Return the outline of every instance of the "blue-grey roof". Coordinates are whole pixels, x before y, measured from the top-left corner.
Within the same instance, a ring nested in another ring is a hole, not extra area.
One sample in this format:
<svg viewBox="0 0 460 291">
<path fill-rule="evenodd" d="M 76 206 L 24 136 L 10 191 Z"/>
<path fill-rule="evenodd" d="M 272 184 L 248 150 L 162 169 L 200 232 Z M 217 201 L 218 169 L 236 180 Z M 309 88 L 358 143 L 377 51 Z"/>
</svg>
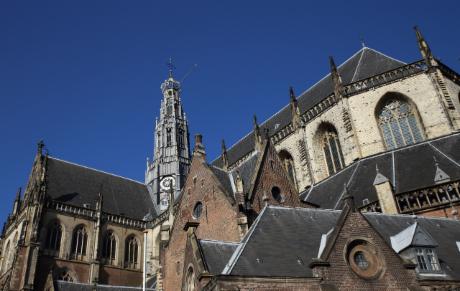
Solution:
<svg viewBox="0 0 460 291">
<path fill-rule="evenodd" d="M 202 250 L 205 262 L 210 273 L 215 275 L 220 274 L 233 253 L 239 244 L 232 242 L 227 242 L 208 240 L 199 240 L 200 246 Z"/>
<path fill-rule="evenodd" d="M 393 187 L 395 194 L 399 194 L 429 187 L 436 185 L 435 178 L 437 169 L 441 169 L 452 181 L 460 180 L 460 133 L 451 135 L 401 148 L 359 160 L 341 171 L 314 185 L 302 193 L 301 197 L 304 201 L 316 204 L 322 208 L 335 209 L 341 208 L 341 198 L 345 184 L 347 184 L 349 194 L 353 196 L 357 207 L 363 206 L 363 201 L 373 202 L 379 200 L 373 183 L 377 174 L 376 165 L 380 173 L 388 179 Z"/>
<path fill-rule="evenodd" d="M 364 47 L 338 67 L 338 71 L 341 76 L 344 85 L 368 78 L 397 68 L 406 64 L 394 59 L 368 47 Z M 329 73 L 322 79 L 306 91 L 299 95 L 298 100 L 298 104 L 301 114 L 304 113 L 326 98 L 333 93 L 333 82 Z M 288 125 L 291 121 L 291 107 L 287 105 L 260 125 L 261 132 L 268 128 L 270 135 L 273 135 Z M 230 166 L 249 153 L 254 150 L 254 134 L 252 131 L 227 150 L 227 155 Z M 212 164 L 222 167 L 222 161 L 220 156 Z"/>
<path fill-rule="evenodd" d="M 318 257 L 322 235 L 327 233 L 337 225 L 341 211 L 309 208 L 291 208 L 275 206 L 267 206 L 261 213 L 245 237 L 235 250 L 224 268 L 223 275 L 237 275 L 249 277 L 312 277 L 312 272 L 309 266 L 313 259 Z M 441 265 L 447 276 L 443 279 L 454 280 L 460 279 L 460 251 L 456 245 L 460 240 L 460 221 L 440 218 L 417 217 L 410 215 L 389 215 L 374 213 L 364 213 L 365 218 L 387 243 L 391 249 L 391 238 L 416 222 L 425 231 L 438 243 L 435 249 Z"/>
<path fill-rule="evenodd" d="M 86 283 L 80 283 L 63 281 L 57 280 L 54 285 L 56 291 L 91 291 L 95 290 L 104 291 L 130 291 L 143 290 L 142 287 L 119 286 L 107 285 L 102 285 L 100 284 L 94 285 Z M 155 291 L 157 288 L 146 288 L 147 291 Z"/>
<path fill-rule="evenodd" d="M 57 159 L 52 157 L 48 157 L 46 167 L 46 192 L 47 196 L 54 200 L 83 208 L 86 203 L 91 209 L 95 209 L 95 203 L 100 192 L 103 196 L 103 211 L 107 213 L 129 217 L 135 219 L 141 220 L 149 214 L 150 218 L 156 216 L 154 207 L 147 188 L 145 184 L 126 178 L 93 169 Z"/>
</svg>

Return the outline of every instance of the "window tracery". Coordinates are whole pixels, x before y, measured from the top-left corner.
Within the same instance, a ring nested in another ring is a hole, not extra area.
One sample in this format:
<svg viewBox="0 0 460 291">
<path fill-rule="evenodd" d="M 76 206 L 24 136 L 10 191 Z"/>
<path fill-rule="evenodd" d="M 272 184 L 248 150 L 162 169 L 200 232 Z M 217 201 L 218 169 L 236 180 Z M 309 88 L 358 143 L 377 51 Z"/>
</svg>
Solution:
<svg viewBox="0 0 460 291">
<path fill-rule="evenodd" d="M 75 229 L 73 233 L 72 244 L 72 257 L 73 259 L 82 260 L 85 255 L 86 255 L 86 251 L 88 236 L 87 232 L 84 226 L 80 225 Z"/>
<path fill-rule="evenodd" d="M 130 236 L 126 241 L 125 261 L 128 268 L 135 269 L 138 267 L 138 261 L 139 245 L 137 240 L 134 236 Z"/>
<path fill-rule="evenodd" d="M 320 144 L 323 154 L 327 169 L 328 169 L 329 175 L 331 175 L 341 170 L 344 166 L 344 160 L 340 143 L 338 135 L 336 130 L 333 125 L 328 124 L 323 126 L 321 130 L 320 140 Z"/>
<path fill-rule="evenodd" d="M 50 228 L 48 233 L 46 245 L 47 249 L 51 250 L 58 251 L 60 250 L 60 246 L 62 234 L 62 227 L 59 222 L 55 222 Z"/>
<path fill-rule="evenodd" d="M 113 231 L 109 230 L 104 237 L 103 243 L 102 256 L 106 261 L 106 262 L 110 264 L 114 264 L 116 259 L 117 242 L 116 239 L 115 235 Z"/>
<path fill-rule="evenodd" d="M 296 187 L 297 187 L 297 183 L 296 178 L 294 163 L 292 156 L 288 151 L 284 150 L 282 150 L 281 152 L 280 150 L 279 156 L 287 172 L 289 177 Z"/>
<path fill-rule="evenodd" d="M 381 109 L 378 113 L 378 123 L 387 149 L 392 149 L 412 144 L 423 141 L 422 129 L 418 120 L 417 113 L 415 107 L 400 98 L 391 98 L 386 101 Z"/>
</svg>

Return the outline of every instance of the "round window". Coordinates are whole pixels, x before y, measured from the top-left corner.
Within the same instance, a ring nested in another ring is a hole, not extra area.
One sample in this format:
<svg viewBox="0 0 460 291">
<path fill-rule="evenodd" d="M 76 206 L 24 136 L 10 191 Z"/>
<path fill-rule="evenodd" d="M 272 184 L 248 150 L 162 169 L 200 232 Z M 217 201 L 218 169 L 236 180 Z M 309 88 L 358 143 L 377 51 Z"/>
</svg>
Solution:
<svg viewBox="0 0 460 291">
<path fill-rule="evenodd" d="M 346 258 L 352 270 L 359 276 L 366 279 L 373 279 L 378 278 L 382 274 L 384 267 L 384 260 L 383 258 L 375 247 L 375 246 L 368 242 L 363 240 L 356 240 L 348 245 L 348 250 Z"/>
<path fill-rule="evenodd" d="M 197 202 L 195 205 L 195 206 L 193 210 L 193 217 L 194 219 L 198 219 L 201 215 L 203 206 L 201 202 Z"/>
<path fill-rule="evenodd" d="M 281 192 L 280 188 L 276 186 L 274 186 L 271 190 L 272 196 L 276 201 L 280 203 L 284 202 L 284 197 L 282 193 Z"/>
</svg>

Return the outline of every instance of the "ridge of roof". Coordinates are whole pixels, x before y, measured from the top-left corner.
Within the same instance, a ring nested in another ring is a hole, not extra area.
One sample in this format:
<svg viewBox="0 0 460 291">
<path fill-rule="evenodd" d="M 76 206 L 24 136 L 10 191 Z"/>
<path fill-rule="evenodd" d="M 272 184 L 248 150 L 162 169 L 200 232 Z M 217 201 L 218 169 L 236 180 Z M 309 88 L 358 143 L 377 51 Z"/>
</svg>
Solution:
<svg viewBox="0 0 460 291">
<path fill-rule="evenodd" d="M 60 159 L 52 156 L 49 156 L 47 157 L 57 161 L 69 164 L 75 166 L 87 169 L 93 171 L 108 175 L 126 180 L 132 182 L 146 186 L 145 185 L 145 183 L 140 182 L 130 178 L 125 177 L 115 174 L 107 172 L 90 167 L 82 165 L 72 162 Z"/>
<path fill-rule="evenodd" d="M 198 239 L 199 242 L 211 243 L 220 244 L 224 244 L 239 245 L 240 243 L 241 242 L 236 242 L 222 241 L 210 239 Z"/>
<path fill-rule="evenodd" d="M 376 53 L 381 55 L 385 57 L 393 60 L 397 62 L 399 62 L 403 64 L 408 64 L 405 62 L 390 56 L 375 49 L 368 47 L 364 47 L 367 48 L 369 50 L 374 51 Z"/>
<path fill-rule="evenodd" d="M 244 250 L 245 247 L 250 238 L 254 232 L 255 229 L 257 228 L 258 224 L 265 212 L 268 207 L 266 206 L 265 206 L 258 216 L 249 230 L 244 237 L 242 241 L 234 252 L 225 266 L 221 273 L 224 275 L 230 275 L 239 258 Z"/>
<path fill-rule="evenodd" d="M 460 221 L 459 220 L 455 220 L 451 218 L 443 217 L 437 217 L 431 216 L 433 217 L 423 216 L 419 215 L 419 216 L 411 214 L 400 214 L 402 213 L 394 214 L 388 214 L 377 212 L 364 212 L 366 213 L 361 213 L 365 216 L 382 216 L 393 217 L 410 218 L 414 220 L 441 220 L 449 222 L 455 222 L 460 223 Z"/>
<path fill-rule="evenodd" d="M 351 81 L 351 82 L 355 82 L 355 77 L 356 77 L 359 70 L 359 68 L 361 64 L 363 56 L 365 52 L 366 47 L 363 47 L 362 50 L 361 54 L 359 58 L 358 63 L 355 69 L 355 73 L 354 71 Z"/>
</svg>

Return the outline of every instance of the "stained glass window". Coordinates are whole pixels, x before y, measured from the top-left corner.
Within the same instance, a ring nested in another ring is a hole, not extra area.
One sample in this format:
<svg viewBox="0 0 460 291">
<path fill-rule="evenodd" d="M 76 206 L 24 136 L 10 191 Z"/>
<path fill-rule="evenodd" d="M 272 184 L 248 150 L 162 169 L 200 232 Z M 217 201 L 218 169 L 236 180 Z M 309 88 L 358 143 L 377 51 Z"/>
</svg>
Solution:
<svg viewBox="0 0 460 291">
<path fill-rule="evenodd" d="M 392 149 L 416 143 L 423 140 L 423 136 L 420 124 L 418 122 L 415 108 L 405 101 L 398 99 L 388 99 L 378 115 L 378 121 L 387 149 Z"/>
<path fill-rule="evenodd" d="M 334 174 L 340 170 L 344 167 L 344 161 L 342 152 L 338 136 L 336 130 L 332 127 L 328 127 L 324 132 L 322 136 L 322 147 L 327 168 L 330 175 Z"/>
<path fill-rule="evenodd" d="M 62 226 L 58 223 L 56 222 L 51 226 L 47 237 L 47 241 L 46 245 L 47 249 L 58 251 L 59 252 L 62 233 Z"/>
</svg>

